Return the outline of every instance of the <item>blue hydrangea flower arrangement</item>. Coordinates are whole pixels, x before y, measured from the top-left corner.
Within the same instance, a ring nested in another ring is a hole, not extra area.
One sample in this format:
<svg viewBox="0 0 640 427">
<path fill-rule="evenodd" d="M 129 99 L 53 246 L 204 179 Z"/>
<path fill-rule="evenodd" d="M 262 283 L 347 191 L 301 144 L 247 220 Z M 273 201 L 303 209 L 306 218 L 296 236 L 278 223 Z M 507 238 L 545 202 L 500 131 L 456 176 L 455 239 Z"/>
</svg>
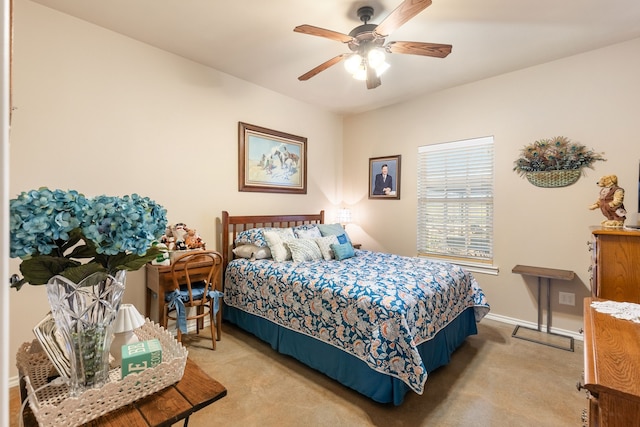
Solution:
<svg viewBox="0 0 640 427">
<path fill-rule="evenodd" d="M 10 257 L 22 259 L 20 268 L 23 278 L 12 281 L 11 286 L 19 290 L 24 283 L 35 285 L 46 284 L 54 275 L 61 275 L 76 283 L 96 272 L 101 271 L 114 275 L 118 270 L 135 271 L 154 259 L 164 250 L 156 246 L 158 240 L 164 233 L 167 224 L 166 209 L 149 198 L 133 194 L 122 197 L 102 196 L 88 198 L 74 190 L 52 190 L 44 188 L 23 192 L 17 198 L 10 200 Z"/>
</svg>

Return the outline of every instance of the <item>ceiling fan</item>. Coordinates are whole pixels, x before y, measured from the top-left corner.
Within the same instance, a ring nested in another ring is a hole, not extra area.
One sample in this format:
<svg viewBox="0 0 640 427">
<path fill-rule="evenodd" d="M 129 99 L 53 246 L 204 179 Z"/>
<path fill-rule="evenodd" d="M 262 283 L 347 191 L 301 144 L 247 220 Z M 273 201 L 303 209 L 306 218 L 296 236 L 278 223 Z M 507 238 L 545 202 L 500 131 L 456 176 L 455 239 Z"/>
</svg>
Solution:
<svg viewBox="0 0 640 427">
<path fill-rule="evenodd" d="M 351 72 L 356 79 L 365 80 L 368 89 L 377 88 L 381 83 L 380 76 L 389 66 L 385 61 L 383 52 L 428 56 L 442 58 L 446 57 L 452 50 L 452 45 L 403 41 L 392 41 L 385 44 L 385 39 L 395 30 L 432 4 L 432 0 L 405 0 L 378 25 L 367 23 L 372 18 L 374 10 L 369 6 L 359 7 L 357 14 L 363 24 L 353 29 L 348 35 L 338 32 L 305 24 L 294 28 L 295 32 L 327 38 L 347 44 L 352 53 L 345 53 L 332 58 L 297 78 L 301 81 L 305 81 L 336 64 L 344 59 L 347 70 Z"/>
</svg>

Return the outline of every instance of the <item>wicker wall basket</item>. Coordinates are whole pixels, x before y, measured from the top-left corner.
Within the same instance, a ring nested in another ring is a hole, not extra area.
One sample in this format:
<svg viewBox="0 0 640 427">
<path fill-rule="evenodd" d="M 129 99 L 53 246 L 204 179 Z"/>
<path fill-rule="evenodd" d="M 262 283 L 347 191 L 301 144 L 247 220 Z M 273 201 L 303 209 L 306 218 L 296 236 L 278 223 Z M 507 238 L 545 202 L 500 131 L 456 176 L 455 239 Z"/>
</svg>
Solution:
<svg viewBox="0 0 640 427">
<path fill-rule="evenodd" d="M 580 170 L 557 170 L 555 171 L 526 172 L 526 177 L 530 183 L 538 187 L 548 188 L 563 187 L 573 184 L 579 179 L 581 172 Z"/>
</svg>

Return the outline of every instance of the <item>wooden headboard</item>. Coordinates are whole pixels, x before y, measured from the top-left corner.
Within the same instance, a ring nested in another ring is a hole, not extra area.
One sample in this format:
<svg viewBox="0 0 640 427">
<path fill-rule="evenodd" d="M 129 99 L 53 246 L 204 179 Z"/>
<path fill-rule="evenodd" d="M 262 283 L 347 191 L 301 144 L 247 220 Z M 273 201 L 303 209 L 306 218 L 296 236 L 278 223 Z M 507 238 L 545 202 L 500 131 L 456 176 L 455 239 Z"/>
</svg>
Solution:
<svg viewBox="0 0 640 427">
<path fill-rule="evenodd" d="M 281 215 L 263 215 L 241 216 L 230 216 L 227 211 L 222 211 L 222 244 L 223 266 L 223 278 L 228 262 L 233 259 L 233 249 L 235 245 L 235 240 L 238 233 L 244 230 L 261 227 L 272 227 L 281 228 L 292 227 L 304 224 L 320 224 L 324 223 L 324 209 L 317 214 Z"/>
</svg>

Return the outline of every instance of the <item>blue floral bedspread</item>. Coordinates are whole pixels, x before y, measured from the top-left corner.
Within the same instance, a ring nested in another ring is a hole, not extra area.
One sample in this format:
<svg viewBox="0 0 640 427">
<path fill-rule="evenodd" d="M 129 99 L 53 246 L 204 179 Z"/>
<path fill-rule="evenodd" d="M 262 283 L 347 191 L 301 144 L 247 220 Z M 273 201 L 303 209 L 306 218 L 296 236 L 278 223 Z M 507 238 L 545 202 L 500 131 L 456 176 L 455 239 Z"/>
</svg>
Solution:
<svg viewBox="0 0 640 427">
<path fill-rule="evenodd" d="M 428 374 L 416 346 L 427 341 L 469 307 L 474 307 L 476 321 L 480 321 L 490 310 L 486 297 L 471 274 L 460 267 L 446 263 L 433 262 L 420 258 L 357 250 L 354 257 L 340 261 L 276 262 L 272 260 L 251 261 L 244 259 L 236 259 L 230 262 L 225 273 L 224 303 L 228 305 L 268 320 L 289 329 L 311 336 L 351 354 L 364 361 L 374 370 L 399 378 L 418 394 L 422 394 Z"/>
</svg>

